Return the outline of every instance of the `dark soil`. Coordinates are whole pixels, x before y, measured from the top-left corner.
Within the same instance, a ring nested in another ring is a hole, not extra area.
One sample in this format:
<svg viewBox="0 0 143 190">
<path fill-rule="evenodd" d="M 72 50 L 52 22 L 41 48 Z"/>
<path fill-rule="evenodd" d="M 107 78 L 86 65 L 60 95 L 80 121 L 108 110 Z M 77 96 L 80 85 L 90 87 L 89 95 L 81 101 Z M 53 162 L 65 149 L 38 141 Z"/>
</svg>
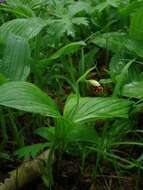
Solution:
<svg viewBox="0 0 143 190">
<path fill-rule="evenodd" d="M 65 155 L 63 159 L 60 163 L 60 165 L 56 162 L 53 167 L 54 171 L 54 185 L 52 189 L 53 190 L 143 190 L 143 175 L 142 175 L 135 171 L 132 172 L 132 175 L 127 175 L 121 176 L 117 175 L 106 161 L 102 163 L 102 167 L 98 173 L 95 180 L 94 180 L 92 176 L 94 168 L 94 159 L 90 158 L 83 171 L 82 173 L 80 168 L 81 164 L 80 159 L 77 157 L 72 157 Z M 48 190 L 48 188 L 44 186 L 43 182 L 40 179 L 35 182 L 32 183 L 34 184 L 29 184 L 21 190 Z M 6 162 L 8 163 L 3 163 L 4 165 L 4 170 L 1 170 L 0 176 L 2 182 L 4 177 L 8 177 L 6 174 L 9 172 L 5 170 L 11 170 L 15 164 L 12 162 L 10 163 Z M 0 168 L 2 168 L 2 165 L 0 165 Z"/>
</svg>

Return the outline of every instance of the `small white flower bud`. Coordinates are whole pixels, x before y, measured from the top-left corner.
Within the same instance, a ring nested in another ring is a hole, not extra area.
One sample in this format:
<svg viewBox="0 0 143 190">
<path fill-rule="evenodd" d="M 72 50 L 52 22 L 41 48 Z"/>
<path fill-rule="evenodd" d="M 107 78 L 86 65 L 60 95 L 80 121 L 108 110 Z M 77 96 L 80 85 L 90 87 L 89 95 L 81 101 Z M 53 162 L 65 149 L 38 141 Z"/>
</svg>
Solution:
<svg viewBox="0 0 143 190">
<path fill-rule="evenodd" d="M 95 87 L 100 87 L 101 86 L 99 82 L 95 80 L 91 79 L 92 80 L 87 80 L 87 82 L 91 85 Z"/>
</svg>

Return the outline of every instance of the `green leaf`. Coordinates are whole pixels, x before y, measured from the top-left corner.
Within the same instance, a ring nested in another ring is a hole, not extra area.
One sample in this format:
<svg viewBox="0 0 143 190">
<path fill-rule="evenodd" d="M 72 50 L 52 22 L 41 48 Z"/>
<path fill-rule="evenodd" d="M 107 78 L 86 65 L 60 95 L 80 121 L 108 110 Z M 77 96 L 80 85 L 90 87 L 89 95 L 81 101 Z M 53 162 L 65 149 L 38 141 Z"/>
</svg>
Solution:
<svg viewBox="0 0 143 190">
<path fill-rule="evenodd" d="M 120 95 L 121 93 L 121 89 L 124 84 L 125 84 L 128 79 L 128 72 L 131 65 L 133 64 L 134 60 L 129 61 L 126 65 L 125 65 L 121 71 L 121 72 L 118 76 L 114 90 L 113 95 L 114 96 Z"/>
<path fill-rule="evenodd" d="M 31 7 L 35 10 L 36 9 L 41 9 L 39 8 L 44 7 L 48 4 L 47 0 L 32 0 L 28 2 Z"/>
<path fill-rule="evenodd" d="M 65 144 L 68 140 L 68 136 L 70 135 L 70 131 L 75 127 L 77 127 L 77 124 L 75 123 L 71 120 L 65 117 L 62 117 L 56 120 L 55 135 L 55 143 L 60 144 Z"/>
<path fill-rule="evenodd" d="M 73 25 L 83 25 L 87 26 L 88 24 L 88 22 L 86 18 L 84 17 L 73 17 L 73 19 L 70 15 L 66 14 L 64 15 L 62 15 L 62 17 L 58 19 L 54 19 L 49 23 L 49 27 L 48 34 L 49 38 L 55 38 L 55 40 L 58 40 L 65 35 L 73 37 L 75 37 L 75 26 Z"/>
<path fill-rule="evenodd" d="M 61 57 L 66 55 L 70 55 L 74 53 L 80 49 L 82 45 L 83 46 L 84 46 L 86 45 L 84 41 L 81 41 L 77 42 L 73 42 L 68 44 L 61 48 L 56 52 L 48 58 L 40 61 L 39 63 L 39 67 L 40 65 L 42 66 L 46 66 L 53 60 L 55 60 Z"/>
<path fill-rule="evenodd" d="M 106 2 L 101 2 L 103 3 L 99 3 L 96 7 L 96 9 L 99 11 L 97 12 L 101 12 L 108 7 L 108 3 Z"/>
<path fill-rule="evenodd" d="M 122 55 L 118 53 L 114 55 L 113 55 L 111 60 L 109 64 L 109 71 L 111 76 L 114 81 L 116 81 L 117 76 L 121 73 L 121 71 L 124 67 L 126 64 L 125 62 L 120 59 L 122 59 Z"/>
<path fill-rule="evenodd" d="M 116 8 L 119 7 L 121 0 L 107 0 L 108 4 L 111 6 Z"/>
<path fill-rule="evenodd" d="M 91 48 L 89 51 L 87 51 L 84 56 L 84 57 L 86 65 L 84 66 L 86 66 L 86 70 L 87 70 L 93 66 L 97 55 L 99 49 L 96 47 Z M 81 63 L 82 61 L 82 57 L 80 61 Z"/>
<path fill-rule="evenodd" d="M 138 80 L 140 78 L 140 74 L 139 73 L 141 72 L 142 66 L 136 63 L 131 64 L 129 68 L 127 68 L 125 75 L 125 77 L 121 75 L 121 73 L 126 65 L 127 64 L 124 59 L 124 55 L 118 53 L 114 55 L 111 60 L 109 66 L 109 72 L 113 81 L 117 83 L 119 82 L 119 78 L 123 79 L 124 77 L 123 83 L 129 83 L 129 82 Z"/>
<path fill-rule="evenodd" d="M 53 140 L 55 136 L 55 128 L 53 127 L 40 127 L 42 128 L 38 128 L 35 132 L 35 134 L 36 134 L 42 137 L 43 138 L 44 138 L 49 141 L 53 141 Z"/>
<path fill-rule="evenodd" d="M 127 100 L 117 98 L 107 97 L 81 97 L 80 96 L 79 101 L 76 96 L 72 95 L 74 96 L 70 96 L 67 101 L 64 110 L 64 117 L 65 117 L 74 121 L 77 122 L 85 121 L 91 119 L 109 119 L 117 117 L 120 118 L 128 118 L 128 112 L 131 104 L 132 103 Z"/>
<path fill-rule="evenodd" d="M 110 7 L 114 7 L 115 8 L 119 7 L 120 3 L 120 0 L 107 0 L 103 2 L 100 2 L 96 7 L 96 9 L 100 12 L 101 12 L 105 9 Z"/>
<path fill-rule="evenodd" d="M 79 26 L 79 25 L 83 25 L 88 26 L 88 22 L 87 18 L 83 17 L 77 17 L 72 19 L 72 23 Z"/>
<path fill-rule="evenodd" d="M 71 13 L 70 6 L 68 6 L 68 5 L 64 7 L 62 3 L 60 1 L 56 1 L 56 2 L 52 4 L 54 4 L 53 9 L 52 9 L 54 17 L 51 19 L 49 21 L 47 34 L 48 42 L 51 45 L 49 46 L 56 47 L 60 42 L 62 37 L 68 36 L 73 37 L 75 37 L 76 33 L 76 28 L 78 28 L 74 26 L 77 26 L 82 25 L 86 26 L 88 25 L 88 21 L 86 17 L 76 15 L 72 15 L 78 13 L 77 11 L 81 12 L 81 8 L 80 10 L 78 9 L 75 13 Z M 75 2 L 74 3 L 75 5 Z"/>
<path fill-rule="evenodd" d="M 1 152 L 0 153 L 0 159 L 7 160 L 12 160 L 9 154 Z"/>
<path fill-rule="evenodd" d="M 35 157 L 43 150 L 45 150 L 43 149 L 49 146 L 49 144 L 47 143 L 40 143 L 38 144 L 37 144 L 26 146 L 22 148 L 20 148 L 20 149 L 16 151 L 16 155 L 20 158 L 26 157 L 30 157 L 34 158 Z"/>
<path fill-rule="evenodd" d="M 0 74 L 0 85 L 1 85 L 8 81 L 6 77 L 1 73 Z"/>
<path fill-rule="evenodd" d="M 22 19 L 24 18 L 14 19 L 3 24 L 0 28 L 0 36 L 1 34 L 2 38 L 6 38 L 8 34 L 8 33 L 12 33 L 18 36 L 20 36 L 24 38 L 30 39 L 34 37 L 47 25 L 46 21 L 42 20 L 41 18 L 35 17 L 34 18 Z"/>
<path fill-rule="evenodd" d="M 143 18 L 142 20 L 143 16 L 143 9 L 139 9 L 138 12 L 133 15 L 131 21 L 130 30 L 130 34 L 131 38 L 135 39 L 136 40 L 143 41 Z"/>
<path fill-rule="evenodd" d="M 35 135 L 36 134 L 47 140 L 48 140 L 50 146 L 50 144 L 55 144 L 57 149 L 61 144 L 65 144 L 69 141 L 73 141 L 72 136 L 71 137 L 72 133 L 74 135 L 73 139 L 75 137 L 75 133 L 77 133 L 77 132 L 76 128 L 78 127 L 77 124 L 76 124 L 70 120 L 65 119 L 67 118 L 61 117 L 62 118 L 58 118 L 55 123 L 55 127 L 43 127 L 39 128 L 35 131 Z"/>
<path fill-rule="evenodd" d="M 85 126 L 81 125 L 81 126 L 74 127 L 69 133 L 68 138 L 69 141 L 74 143 L 77 142 L 85 142 L 96 143 L 98 139 L 98 136 L 95 129 L 91 127 L 87 126 Z"/>
<path fill-rule="evenodd" d="M 80 41 L 78 42 L 73 42 L 69 44 L 68 44 L 60 49 L 49 58 L 53 60 L 60 58 L 59 57 L 75 53 L 81 46 L 85 46 L 86 45 L 84 41 Z"/>
<path fill-rule="evenodd" d="M 120 15 L 125 17 L 126 15 L 128 17 L 129 16 L 140 9 L 142 6 L 143 8 L 143 2 L 141 1 L 136 1 L 128 3 L 127 2 L 127 6 L 124 6 L 120 7 L 119 12 Z"/>
<path fill-rule="evenodd" d="M 141 99 L 143 98 L 143 81 L 134 81 L 134 82 L 124 85 L 123 89 L 122 90 L 122 95 L 127 97 Z"/>
<path fill-rule="evenodd" d="M 89 2 L 87 3 L 88 2 L 78 1 L 76 2 L 75 2 L 69 6 L 69 11 L 72 16 L 73 16 L 80 12 L 86 12 L 88 15 L 91 11 L 91 6 Z"/>
<path fill-rule="evenodd" d="M 109 33 L 99 34 L 94 37 L 90 40 L 90 42 L 95 44 L 99 46 L 99 47 L 106 48 L 111 51 L 115 53 L 121 50 L 122 46 L 123 47 L 127 40 L 127 35 L 125 33 L 117 32 L 111 32 Z"/>
<path fill-rule="evenodd" d="M 57 107 L 54 102 L 46 93 L 42 92 L 39 88 L 32 84 L 27 82 L 9 82 L 0 86 L 0 105 L 1 105 L 29 112 L 38 113 L 45 116 L 58 117 L 60 117 L 60 113 L 58 111 Z"/>
<path fill-rule="evenodd" d="M 26 18 L 35 16 L 35 15 L 31 8 L 27 5 L 22 3 L 22 1 L 16 0 L 8 0 L 6 4 L 2 4 L 0 8 L 2 10 L 6 12 L 6 13 L 10 12 L 11 13 L 15 16 L 19 18 L 21 17 L 22 18 Z"/>
<path fill-rule="evenodd" d="M 125 45 L 125 46 L 127 49 L 128 50 L 131 52 L 136 54 L 137 56 L 142 57 L 143 57 L 143 41 L 133 40 L 135 39 L 128 39 L 127 37 L 127 40 L 124 45 Z"/>
<path fill-rule="evenodd" d="M 31 56 L 30 58 L 31 50 L 27 40 L 23 38 L 10 34 L 7 38 L 5 42 L 5 46 L 3 54 L 3 58 L 0 65 L 0 72 L 5 75 L 8 79 L 13 80 L 26 80 L 30 72 L 30 64 Z"/>
<path fill-rule="evenodd" d="M 141 57 L 143 57 L 143 45 L 142 41 L 141 41 L 134 39 L 130 38 L 126 33 L 116 32 L 111 32 L 109 33 L 99 34 L 95 37 L 94 37 L 89 41 L 92 43 L 93 43 L 102 48 L 106 48 L 106 49 L 111 51 L 112 52 L 117 54 L 119 52 L 124 50 L 124 51 L 126 50 L 136 54 L 137 55 Z"/>
</svg>

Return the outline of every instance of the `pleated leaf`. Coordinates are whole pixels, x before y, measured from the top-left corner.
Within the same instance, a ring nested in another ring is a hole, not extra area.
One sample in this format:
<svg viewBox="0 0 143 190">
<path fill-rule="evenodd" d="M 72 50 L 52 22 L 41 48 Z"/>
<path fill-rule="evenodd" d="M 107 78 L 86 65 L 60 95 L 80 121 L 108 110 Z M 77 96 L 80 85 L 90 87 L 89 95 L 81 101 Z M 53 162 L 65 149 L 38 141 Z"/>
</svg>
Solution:
<svg viewBox="0 0 143 190">
<path fill-rule="evenodd" d="M 39 88 L 32 84 L 27 82 L 9 82 L 0 86 L 0 105 L 1 105 L 29 112 L 38 113 L 45 116 L 58 117 L 60 116 L 60 113 L 58 111 L 57 107 L 52 99 L 45 93 L 39 89 Z"/>
<path fill-rule="evenodd" d="M 9 33 L 12 33 L 19 36 L 29 39 L 30 39 L 36 36 L 43 28 L 46 24 L 47 23 L 40 18 L 34 17 L 35 18 L 22 19 L 24 18 L 14 19 L 3 24 L 0 28 L 0 35 L 3 37 L 7 37 L 8 32 Z"/>
<path fill-rule="evenodd" d="M 5 46 L 3 56 L 3 58 L 0 65 L 0 73 L 4 74 L 8 79 L 13 80 L 26 80 L 27 76 L 29 75 L 30 69 L 30 63 L 31 55 L 30 57 L 31 51 L 28 42 L 26 39 L 10 34 L 6 40 L 5 42 Z"/>
<path fill-rule="evenodd" d="M 139 9 L 132 17 L 131 21 L 130 30 L 130 34 L 131 38 L 135 39 L 136 40 L 142 41 L 143 39 L 143 18 L 142 20 L 143 16 L 143 9 Z"/>
<path fill-rule="evenodd" d="M 79 101 L 77 101 L 77 97 L 76 96 L 72 96 L 67 100 L 64 111 L 64 116 L 67 118 L 71 119 L 76 122 L 79 122 L 92 119 L 102 119 L 119 118 L 128 118 L 128 113 L 130 106 L 131 103 L 127 100 L 117 98 L 107 97 L 87 97 L 79 98 Z"/>
<path fill-rule="evenodd" d="M 0 74 L 0 85 L 5 84 L 3 83 L 7 82 L 7 78 L 1 73 Z"/>
<path fill-rule="evenodd" d="M 143 81 L 136 81 L 138 82 L 134 82 L 124 85 L 124 86 L 122 90 L 122 95 L 127 97 L 141 99 L 143 98 Z"/>
<path fill-rule="evenodd" d="M 35 15 L 35 14 L 29 6 L 24 3 L 20 0 L 8 0 L 6 4 L 2 4 L 0 8 L 2 10 L 6 12 L 6 13 L 10 13 L 14 15 L 15 17 L 19 18 L 23 18 L 34 17 Z"/>
<path fill-rule="evenodd" d="M 87 126 L 80 125 L 78 126 L 73 128 L 70 132 L 68 136 L 68 140 L 75 143 L 76 142 L 86 142 L 95 143 L 97 142 L 99 137 L 98 134 L 97 134 L 95 129 L 90 126 L 91 127 Z"/>
</svg>

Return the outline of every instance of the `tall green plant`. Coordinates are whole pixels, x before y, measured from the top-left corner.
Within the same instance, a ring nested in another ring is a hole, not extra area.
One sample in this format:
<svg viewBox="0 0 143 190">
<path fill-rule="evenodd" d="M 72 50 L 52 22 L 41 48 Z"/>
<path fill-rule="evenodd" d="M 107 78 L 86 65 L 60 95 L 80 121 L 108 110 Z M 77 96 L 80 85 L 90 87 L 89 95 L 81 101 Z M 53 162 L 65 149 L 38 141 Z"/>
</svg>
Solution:
<svg viewBox="0 0 143 190">
<path fill-rule="evenodd" d="M 41 144 L 37 145 L 33 145 L 29 147 L 21 149 L 16 153 L 22 157 L 23 156 L 30 155 L 34 156 L 41 150 L 46 147 L 49 147 L 51 150 L 51 154 L 48 160 L 48 164 L 49 172 L 52 162 L 52 156 L 56 150 L 61 154 L 66 150 L 67 146 L 75 141 L 84 142 L 91 142 L 94 146 L 99 143 L 99 137 L 98 139 L 96 133 L 91 127 L 91 132 L 85 124 L 90 121 L 101 119 L 101 118 L 105 120 L 113 118 L 122 118 L 127 119 L 129 111 L 131 106 L 131 102 L 127 100 L 117 98 L 107 97 L 109 98 L 87 97 L 79 97 L 77 100 L 77 96 L 73 96 L 69 97 L 66 103 L 63 116 L 59 112 L 55 104 L 52 99 L 39 89 L 35 86 L 29 83 L 25 82 L 10 82 L 3 84 L 0 88 L 0 105 L 6 106 L 14 108 L 25 111 L 41 114 L 45 116 L 49 116 L 53 118 L 55 122 L 55 127 L 47 128 L 42 128 L 37 131 L 38 134 L 48 140 L 48 143 Z M 51 172 L 49 175 L 50 183 L 52 179 Z M 100 153 L 101 150 L 98 150 L 98 146 L 94 149 Z M 87 136 L 81 134 L 86 134 L 88 132 Z"/>
</svg>

